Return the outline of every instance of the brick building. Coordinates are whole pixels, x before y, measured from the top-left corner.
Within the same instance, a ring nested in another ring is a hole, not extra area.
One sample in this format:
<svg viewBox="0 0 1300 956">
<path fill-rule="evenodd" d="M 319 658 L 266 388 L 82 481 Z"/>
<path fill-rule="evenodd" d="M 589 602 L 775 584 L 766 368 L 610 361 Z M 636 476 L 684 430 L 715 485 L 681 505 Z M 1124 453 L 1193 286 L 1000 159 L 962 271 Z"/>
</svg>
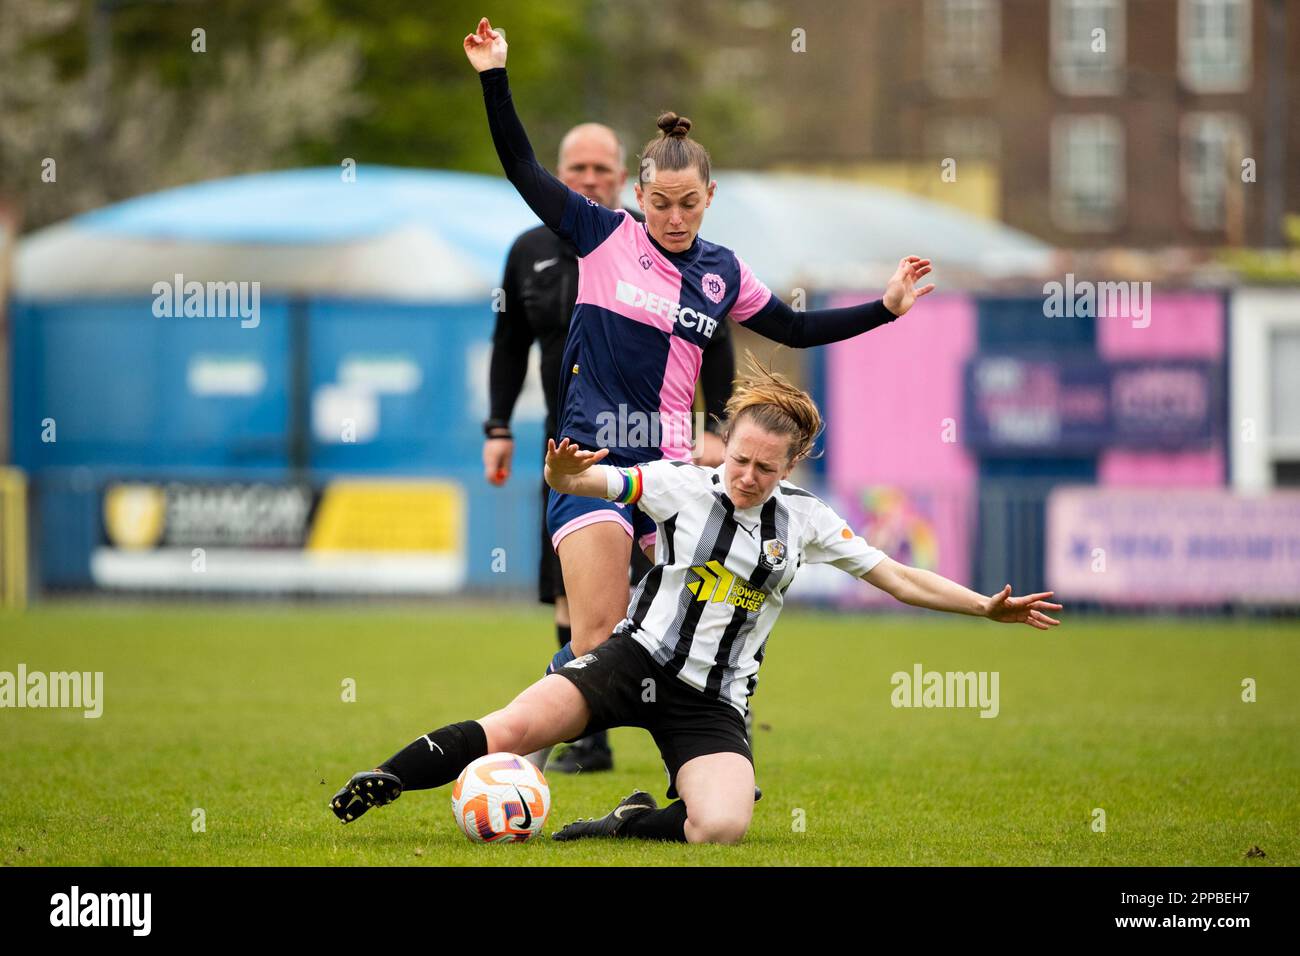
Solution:
<svg viewBox="0 0 1300 956">
<path fill-rule="evenodd" d="M 873 2 L 782 6 L 765 31 L 783 42 L 786 20 L 807 32 L 807 57 L 760 58 L 774 67 L 769 99 L 789 120 L 773 151 L 778 162 L 851 164 L 866 159 L 933 163 L 937 177 L 943 160 L 987 162 L 1000 171 L 1000 219 L 1066 248 L 1255 245 L 1282 244 L 1283 215 L 1300 213 L 1300 2 L 1296 0 L 877 0 Z M 834 105 L 837 119 L 830 120 L 820 104 Z"/>
</svg>

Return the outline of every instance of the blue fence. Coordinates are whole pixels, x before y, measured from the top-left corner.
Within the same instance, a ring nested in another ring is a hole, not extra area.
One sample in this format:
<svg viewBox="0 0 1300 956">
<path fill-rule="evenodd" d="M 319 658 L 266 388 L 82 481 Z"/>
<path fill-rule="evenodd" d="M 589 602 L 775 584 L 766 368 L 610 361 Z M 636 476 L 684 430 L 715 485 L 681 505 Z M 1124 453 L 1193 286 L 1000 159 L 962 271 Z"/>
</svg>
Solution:
<svg viewBox="0 0 1300 956">
<path fill-rule="evenodd" d="M 454 482 L 464 492 L 465 585 L 477 592 L 533 592 L 541 543 L 539 524 L 544 405 L 535 397 L 515 409 L 516 456 L 512 478 L 504 489 L 486 484 L 480 463 L 493 315 L 482 301 L 432 304 L 267 296 L 256 319 L 154 316 L 152 298 L 13 303 L 13 433 L 15 462 L 31 476 L 34 544 L 40 583 L 53 588 L 91 587 L 91 554 L 105 540 L 103 493 L 111 482 L 294 483 L 320 488 L 334 480 L 360 476 L 414 477 Z M 1045 503 L 1053 486 L 1097 481 L 1096 455 L 1044 456 L 981 454 L 972 543 L 971 585 L 988 593 L 1010 580 L 1023 590 L 1044 586 Z M 979 352 L 1013 354 L 1041 348 L 1086 353 L 1095 345 L 1091 322 L 1045 322 L 1020 299 L 980 300 Z M 825 350 L 804 352 L 806 379 L 816 398 L 825 398 Z M 815 461 L 811 477 L 815 485 L 824 475 L 825 459 Z"/>
<path fill-rule="evenodd" d="M 154 317 L 152 299 L 83 299 L 65 302 L 13 303 L 14 459 L 32 477 L 38 568 L 46 587 L 90 586 L 89 553 L 100 536 L 100 496 L 106 483 L 119 480 L 222 482 L 303 481 L 318 486 L 338 477 L 369 475 L 444 479 L 461 484 L 468 504 L 466 556 L 470 588 L 533 588 L 540 541 L 538 530 L 543 409 L 522 407 L 515 423 L 517 454 L 513 476 L 505 489 L 487 486 L 480 465 L 492 316 L 483 303 L 413 304 L 267 297 L 255 324 L 232 317 Z M 505 570 L 492 561 L 495 548 L 504 548 Z"/>
</svg>

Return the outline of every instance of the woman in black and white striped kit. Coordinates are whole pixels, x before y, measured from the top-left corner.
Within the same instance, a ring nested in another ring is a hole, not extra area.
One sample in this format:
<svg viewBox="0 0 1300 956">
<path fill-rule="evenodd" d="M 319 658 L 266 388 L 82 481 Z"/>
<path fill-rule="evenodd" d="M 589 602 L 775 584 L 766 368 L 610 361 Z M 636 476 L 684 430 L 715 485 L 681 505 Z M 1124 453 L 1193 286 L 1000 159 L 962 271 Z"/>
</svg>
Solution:
<svg viewBox="0 0 1300 956">
<path fill-rule="evenodd" d="M 911 605 L 1048 629 L 1060 623 L 1047 613 L 1062 609 L 1047 592 L 1013 598 L 1010 584 L 993 596 L 980 595 L 933 572 L 900 565 L 859 537 L 823 500 L 785 481 L 794 465 L 808 455 L 823 423 L 810 396 L 753 362 L 750 378 L 739 385 L 727 407 L 725 463 L 713 469 L 677 461 L 656 461 L 626 469 L 597 464 L 608 452 L 583 451 L 565 441 L 548 449 L 545 479 L 559 493 L 603 498 L 640 509 L 657 524 L 656 563 L 632 597 L 627 614 L 608 641 L 530 686 L 506 707 L 477 720 L 448 725 L 419 738 L 374 770 L 356 774 L 330 804 L 344 823 L 408 790 L 438 787 L 455 780 L 468 763 L 491 752 L 526 753 L 616 726 L 641 726 L 652 733 L 669 773 L 669 798 L 681 797 L 661 810 L 647 792 L 637 790 L 604 818 L 570 824 L 554 835 L 562 840 L 601 836 L 726 843 L 743 838 L 754 808 L 754 769 L 743 722 L 766 646 L 793 577 L 804 563 L 829 563 Z"/>
</svg>

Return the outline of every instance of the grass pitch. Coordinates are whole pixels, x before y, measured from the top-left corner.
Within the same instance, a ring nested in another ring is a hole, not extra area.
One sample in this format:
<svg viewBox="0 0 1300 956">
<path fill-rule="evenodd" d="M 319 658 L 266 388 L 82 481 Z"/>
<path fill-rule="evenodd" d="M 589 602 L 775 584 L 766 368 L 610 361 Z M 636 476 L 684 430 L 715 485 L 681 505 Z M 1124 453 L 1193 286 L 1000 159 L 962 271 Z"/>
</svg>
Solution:
<svg viewBox="0 0 1300 956">
<path fill-rule="evenodd" d="M 747 839 L 736 847 L 699 847 L 618 841 L 482 846 L 470 844 L 454 826 L 447 789 L 412 793 L 344 828 L 325 807 L 328 799 L 353 771 L 372 766 L 421 733 L 498 708 L 538 675 L 552 649 L 553 631 L 541 608 L 429 605 L 417 607 L 47 605 L 0 619 L 0 671 L 103 671 L 104 710 L 99 720 L 71 710 L 0 709 L 0 865 L 913 865 L 1297 865 L 1300 851 L 1300 623 L 1074 619 L 1053 633 L 934 615 L 863 617 L 788 610 L 774 634 L 755 701 L 757 778 L 765 793 Z M 663 797 L 664 773 L 647 733 L 627 728 L 612 732 L 617 770 L 583 777 L 550 776 L 554 804 L 546 833 L 576 817 L 601 815 L 637 786 Z M 999 671 L 1000 713 L 984 720 L 972 709 L 904 709 L 891 706 L 891 675 L 920 662 L 927 671 Z M 1257 681 L 1258 702 L 1242 702 L 1242 679 Z M 355 680 L 356 702 L 342 701 L 347 678 Z M 1105 832 L 1094 830 L 1095 808 L 1105 811 Z"/>
</svg>

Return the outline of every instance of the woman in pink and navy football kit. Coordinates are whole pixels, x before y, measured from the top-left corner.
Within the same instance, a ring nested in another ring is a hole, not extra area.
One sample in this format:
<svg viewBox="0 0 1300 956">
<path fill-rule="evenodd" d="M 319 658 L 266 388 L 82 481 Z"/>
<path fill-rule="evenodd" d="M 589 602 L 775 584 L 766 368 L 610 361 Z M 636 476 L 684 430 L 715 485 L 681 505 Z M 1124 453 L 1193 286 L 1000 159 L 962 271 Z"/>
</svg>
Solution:
<svg viewBox="0 0 1300 956">
<path fill-rule="evenodd" d="M 480 76 L 491 134 L 506 175 L 542 222 L 576 245 L 579 256 L 579 289 L 563 361 L 558 435 L 585 449 L 608 449 L 607 463 L 621 467 L 654 460 L 690 461 L 692 407 L 703 347 L 727 316 L 784 345 L 807 347 L 843 340 L 892 321 L 935 286 L 914 287 L 930 270 L 929 259 L 904 257 L 881 300 L 845 309 L 794 312 L 757 279 L 734 252 L 697 237 L 703 214 L 714 194 L 707 151 L 688 137 L 690 121 L 670 113 L 660 117 L 661 135 L 643 150 L 635 196 L 647 219 L 643 225 L 624 211 L 607 209 L 565 186 L 538 162 L 513 107 L 505 69 L 507 42 L 484 18 L 464 42 L 465 52 Z M 572 649 L 557 656 L 556 665 L 588 652 L 608 638 L 625 615 L 629 597 L 626 576 L 633 541 L 648 551 L 655 545 L 655 525 L 642 514 L 616 502 L 551 492 L 546 520 L 561 563 L 572 619 Z"/>
</svg>

